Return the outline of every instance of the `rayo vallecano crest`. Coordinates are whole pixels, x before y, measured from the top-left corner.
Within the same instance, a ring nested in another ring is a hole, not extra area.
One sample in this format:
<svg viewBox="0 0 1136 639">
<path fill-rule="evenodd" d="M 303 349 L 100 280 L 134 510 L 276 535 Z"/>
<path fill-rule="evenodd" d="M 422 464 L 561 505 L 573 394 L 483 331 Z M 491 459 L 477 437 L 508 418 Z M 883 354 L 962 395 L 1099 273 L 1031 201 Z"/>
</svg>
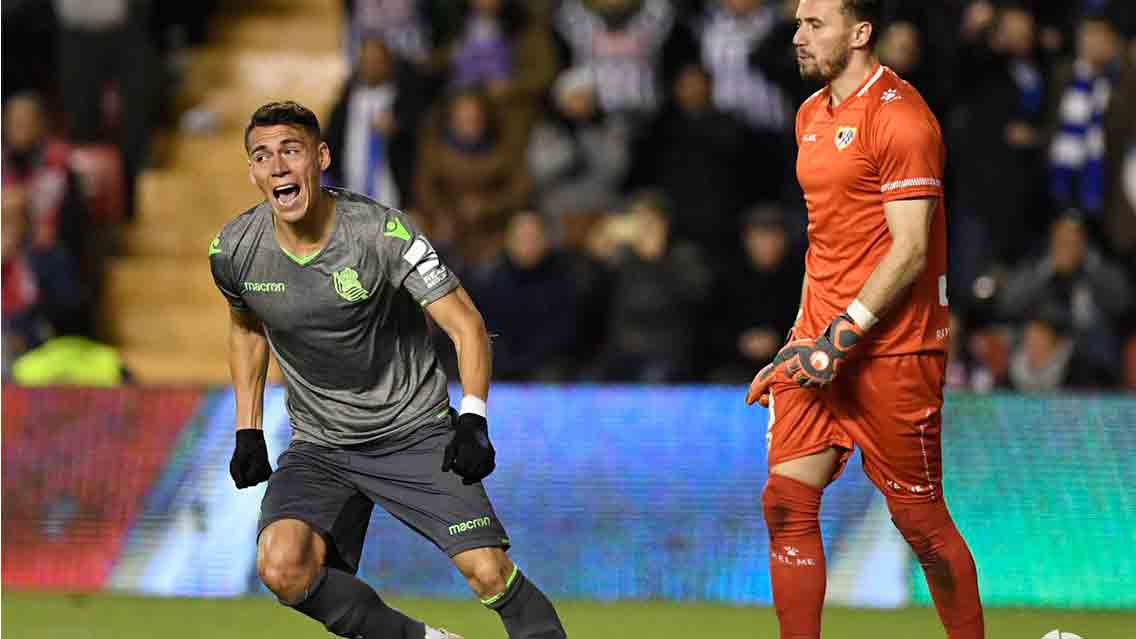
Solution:
<svg viewBox="0 0 1136 639">
<path fill-rule="evenodd" d="M 857 131 L 857 127 L 851 127 L 843 126 L 837 128 L 835 139 L 835 144 L 839 152 L 842 151 L 850 145 L 854 141 Z"/>
</svg>

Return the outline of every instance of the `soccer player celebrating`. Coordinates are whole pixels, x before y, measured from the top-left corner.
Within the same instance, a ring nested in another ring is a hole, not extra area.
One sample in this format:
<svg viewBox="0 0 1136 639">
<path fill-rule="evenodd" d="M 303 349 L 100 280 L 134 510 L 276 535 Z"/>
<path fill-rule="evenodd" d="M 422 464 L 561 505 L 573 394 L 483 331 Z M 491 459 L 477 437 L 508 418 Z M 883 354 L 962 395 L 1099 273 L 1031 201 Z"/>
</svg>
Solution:
<svg viewBox="0 0 1136 639">
<path fill-rule="evenodd" d="M 919 92 L 876 59 L 872 49 L 880 28 L 880 0 L 800 0 L 797 12 L 796 53 L 801 75 L 827 85 L 804 102 L 795 121 L 799 152 L 797 171 L 807 204 L 809 244 L 799 317 L 788 342 L 770 364 L 755 376 L 746 399 L 769 406 L 768 459 L 770 474 L 761 499 L 770 538 L 770 562 L 774 601 L 783 639 L 819 638 L 827 574 L 818 517 L 823 489 L 839 476 L 855 445 L 861 446 L 865 473 L 885 496 L 893 522 L 919 558 L 939 615 L 951 639 L 982 638 L 984 626 L 974 561 L 943 500 L 940 434 L 948 327 L 945 271 L 947 257 L 942 178 L 945 153 L 938 124 Z"/>
<path fill-rule="evenodd" d="M 355 639 L 437 639 L 457 636 L 429 627 L 386 605 L 374 590 L 355 576 L 372 508 L 375 502 L 447 553 L 485 605 L 499 613 L 510 638 L 552 639 L 566 636 L 552 604 L 505 555 L 510 543 L 481 483 L 495 468 L 495 452 L 488 435 L 486 408 L 491 362 L 490 346 L 482 318 L 457 279 L 404 214 L 347 191 L 320 187 L 320 177 L 331 161 L 315 114 L 294 102 L 266 104 L 253 114 L 245 133 L 250 178 L 266 199 L 227 224 L 209 248 L 213 278 L 230 305 L 229 363 L 236 394 L 236 443 L 229 469 L 238 489 L 268 481 L 258 523 L 257 566 L 260 578 L 282 603 L 324 624 L 334 634 Z M 262 429 L 262 404 L 270 347 L 285 377 L 293 440 L 271 471 Z M 426 313 L 455 343 L 464 395 L 457 416 L 449 407 L 446 379 L 428 337 Z"/>
</svg>

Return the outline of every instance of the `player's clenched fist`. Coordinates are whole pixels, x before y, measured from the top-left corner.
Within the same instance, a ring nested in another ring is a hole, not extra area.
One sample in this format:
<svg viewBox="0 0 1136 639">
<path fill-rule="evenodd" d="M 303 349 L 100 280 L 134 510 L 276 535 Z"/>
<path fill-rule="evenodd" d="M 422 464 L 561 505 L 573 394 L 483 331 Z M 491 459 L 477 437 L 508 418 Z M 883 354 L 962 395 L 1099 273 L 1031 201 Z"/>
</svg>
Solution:
<svg viewBox="0 0 1136 639">
<path fill-rule="evenodd" d="M 486 418 L 473 413 L 462 413 L 457 420 L 454 435 L 445 450 L 441 470 L 445 472 L 452 471 L 461 476 L 464 484 L 473 484 L 479 482 L 492 473 L 495 468 L 495 450 L 489 438 Z"/>
<path fill-rule="evenodd" d="M 237 488 L 241 489 L 253 486 L 268 479 L 272 472 L 268 457 L 267 449 L 262 429 L 257 428 L 241 428 L 236 431 L 236 443 L 233 455 L 230 462 L 230 474 Z"/>
</svg>

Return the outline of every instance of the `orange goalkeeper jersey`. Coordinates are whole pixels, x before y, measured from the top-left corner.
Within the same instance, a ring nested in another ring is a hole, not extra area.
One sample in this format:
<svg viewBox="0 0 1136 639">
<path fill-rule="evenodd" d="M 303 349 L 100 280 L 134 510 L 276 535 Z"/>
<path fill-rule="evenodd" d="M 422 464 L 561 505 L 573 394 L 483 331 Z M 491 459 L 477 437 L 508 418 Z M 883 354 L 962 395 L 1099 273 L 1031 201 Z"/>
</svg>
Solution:
<svg viewBox="0 0 1136 639">
<path fill-rule="evenodd" d="M 902 199 L 936 198 L 924 271 L 870 332 L 860 352 L 872 356 L 947 350 L 949 320 L 946 293 L 947 246 L 943 192 L 944 147 L 938 122 L 918 92 L 887 67 L 879 66 L 857 91 L 835 108 L 831 107 L 828 87 L 807 99 L 798 112 L 795 129 L 799 147 L 797 172 L 808 210 L 807 290 L 796 330 L 798 336 L 818 336 L 853 301 L 892 243 L 884 212 L 884 203 Z"/>
</svg>

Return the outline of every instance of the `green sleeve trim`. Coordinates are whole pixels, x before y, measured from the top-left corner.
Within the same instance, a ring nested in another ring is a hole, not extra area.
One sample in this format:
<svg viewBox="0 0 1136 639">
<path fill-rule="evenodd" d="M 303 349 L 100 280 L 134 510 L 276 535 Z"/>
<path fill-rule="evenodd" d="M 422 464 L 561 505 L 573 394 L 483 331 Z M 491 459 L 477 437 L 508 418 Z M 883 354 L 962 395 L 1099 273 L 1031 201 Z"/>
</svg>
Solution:
<svg viewBox="0 0 1136 639">
<path fill-rule="evenodd" d="M 511 588 L 519 572 L 518 568 L 514 563 L 514 567 L 512 573 L 507 581 L 505 590 L 502 592 L 488 599 L 481 600 L 481 603 L 486 606 L 491 606 L 505 596 Z"/>
<path fill-rule="evenodd" d="M 290 252 L 282 246 L 280 246 L 281 251 L 299 265 L 304 266 L 316 258 L 322 251 L 321 249 L 310 255 L 303 257 L 298 257 Z"/>
<path fill-rule="evenodd" d="M 214 255 L 222 252 L 220 248 L 220 237 L 216 236 L 212 241 L 209 247 L 208 254 L 210 257 Z"/>
</svg>

